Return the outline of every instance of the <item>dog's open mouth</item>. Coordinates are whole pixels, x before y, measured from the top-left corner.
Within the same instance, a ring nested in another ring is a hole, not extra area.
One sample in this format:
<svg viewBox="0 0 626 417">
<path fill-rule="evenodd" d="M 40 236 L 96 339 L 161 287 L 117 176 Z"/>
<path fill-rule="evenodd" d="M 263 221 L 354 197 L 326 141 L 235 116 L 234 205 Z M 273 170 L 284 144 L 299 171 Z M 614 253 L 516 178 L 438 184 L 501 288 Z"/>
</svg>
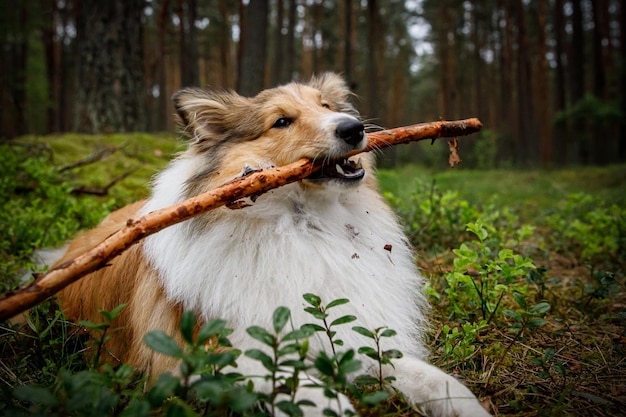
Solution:
<svg viewBox="0 0 626 417">
<path fill-rule="evenodd" d="M 360 181 L 365 175 L 365 171 L 362 166 L 362 161 L 360 157 L 356 162 L 349 159 L 338 160 L 332 161 L 323 165 L 322 168 L 307 178 L 314 180 L 331 180 L 329 179 L 339 180 L 347 182 Z"/>
</svg>

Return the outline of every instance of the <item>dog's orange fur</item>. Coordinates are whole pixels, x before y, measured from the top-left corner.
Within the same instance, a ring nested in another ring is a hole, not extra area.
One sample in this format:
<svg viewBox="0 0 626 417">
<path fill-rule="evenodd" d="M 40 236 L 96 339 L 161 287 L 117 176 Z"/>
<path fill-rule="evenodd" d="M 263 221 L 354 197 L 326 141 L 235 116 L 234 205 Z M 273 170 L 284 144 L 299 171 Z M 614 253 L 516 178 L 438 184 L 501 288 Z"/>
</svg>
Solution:
<svg viewBox="0 0 626 417">
<path fill-rule="evenodd" d="M 99 310 L 109 311 L 121 304 L 127 304 L 124 311 L 112 325 L 113 335 L 105 345 L 109 359 L 130 363 L 141 369 L 150 370 L 150 374 L 157 375 L 174 367 L 175 362 L 168 357 L 156 354 L 145 346 L 141 338 L 150 330 L 160 329 L 171 335 L 178 335 L 178 326 L 182 313 L 182 308 L 167 301 L 160 283 L 140 252 L 141 245 L 135 245 L 123 253 L 109 265 L 89 275 L 69 286 L 59 293 L 65 313 L 70 318 L 88 320 L 97 323 L 102 321 Z M 93 247 L 125 225 L 128 219 L 134 217 L 146 201 L 140 201 L 113 212 L 97 227 L 80 235 L 72 241 L 65 255 L 57 262 L 55 266 L 71 260 L 84 253 L 85 249 Z"/>
</svg>

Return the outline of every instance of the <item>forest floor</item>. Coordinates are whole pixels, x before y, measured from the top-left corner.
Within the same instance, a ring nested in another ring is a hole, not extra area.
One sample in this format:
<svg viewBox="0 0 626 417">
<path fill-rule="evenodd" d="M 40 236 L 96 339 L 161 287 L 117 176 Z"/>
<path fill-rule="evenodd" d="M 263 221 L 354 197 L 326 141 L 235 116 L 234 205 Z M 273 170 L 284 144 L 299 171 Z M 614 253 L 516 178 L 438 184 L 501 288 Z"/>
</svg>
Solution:
<svg viewBox="0 0 626 417">
<path fill-rule="evenodd" d="M 462 168 L 430 170 L 411 165 L 377 172 L 382 191 L 405 225 L 407 235 L 415 248 L 417 261 L 428 281 L 426 290 L 433 305 L 429 338 L 433 363 L 463 380 L 495 416 L 623 416 L 626 404 L 626 165 L 545 170 L 471 170 Z M 0 198 L 6 202 L 0 217 L 0 282 L 5 291 L 16 286 L 11 280 L 26 264 L 32 249 L 58 245 L 81 229 L 94 226 L 107 212 L 147 195 L 149 180 L 183 146 L 170 135 L 65 135 L 22 139 L 19 146 L 2 146 L 0 160 L 5 169 Z M 89 347 L 68 336 L 68 326 L 60 315 L 44 305 L 39 321 L 26 333 L 5 324 L 0 325 L 0 409 L 12 415 L 35 415 L 45 410 L 58 415 L 83 415 L 65 405 L 73 395 L 68 372 L 94 367 L 81 361 L 76 352 Z M 103 379 L 99 387 L 116 393 L 118 402 L 100 415 L 122 415 L 142 390 L 138 380 L 120 376 L 121 369 L 110 371 L 98 369 Z M 373 408 L 360 408 L 364 415 L 422 415 L 394 395 Z M 162 402 L 149 415 L 157 415 Z"/>
</svg>

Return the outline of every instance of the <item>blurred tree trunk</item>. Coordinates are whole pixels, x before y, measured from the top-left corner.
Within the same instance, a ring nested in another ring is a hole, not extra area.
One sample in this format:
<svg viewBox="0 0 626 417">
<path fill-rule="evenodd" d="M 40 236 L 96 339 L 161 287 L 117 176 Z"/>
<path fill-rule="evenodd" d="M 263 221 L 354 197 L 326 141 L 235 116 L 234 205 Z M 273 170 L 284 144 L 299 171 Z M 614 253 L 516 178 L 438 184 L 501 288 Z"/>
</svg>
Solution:
<svg viewBox="0 0 626 417">
<path fill-rule="evenodd" d="M 283 79 L 284 70 L 284 37 L 283 33 L 284 15 L 284 4 L 283 0 L 277 0 L 276 24 L 274 38 L 274 59 L 272 71 L 271 85 L 277 85 L 287 81 Z"/>
<path fill-rule="evenodd" d="M 382 66 L 384 65 L 384 32 L 383 23 L 379 13 L 378 0 L 369 0 L 367 4 L 367 93 L 368 103 L 367 116 L 385 122 L 385 101 L 382 94 L 381 77 Z"/>
<path fill-rule="evenodd" d="M 592 2 L 592 17 L 594 25 L 592 33 L 593 69 L 592 91 L 594 96 L 600 99 L 602 103 L 606 103 L 608 99 L 607 82 L 607 70 L 604 51 L 610 45 L 607 26 L 608 5 L 606 0 L 596 0 Z M 600 145 L 594 140 L 590 145 L 591 162 L 595 164 L 606 164 L 611 160 L 616 150 L 615 141 L 611 139 L 615 136 L 607 124 L 601 120 L 590 124 L 589 128 L 592 136 L 606 138 L 606 142 Z"/>
<path fill-rule="evenodd" d="M 565 23 L 563 7 L 563 0 L 555 0 L 553 8 L 553 31 L 555 54 L 554 91 L 554 110 L 558 112 L 564 110 L 567 102 L 566 92 L 565 65 L 563 59 L 565 50 L 564 45 L 564 33 Z M 567 159 L 567 149 L 568 145 L 566 141 L 567 133 L 567 129 L 562 126 L 555 127 L 554 149 L 557 150 L 553 157 L 554 162 L 558 165 L 562 165 L 566 163 Z"/>
<path fill-rule="evenodd" d="M 571 53 L 568 62 L 568 69 L 571 77 L 570 82 L 571 100 L 570 105 L 573 105 L 583 99 L 585 91 L 585 59 L 584 48 L 583 15 L 581 5 L 581 0 L 571 0 L 572 6 L 572 32 Z M 578 118 L 574 118 L 572 128 L 572 137 L 574 144 L 577 148 L 574 152 L 575 163 L 590 163 L 590 154 L 589 145 L 585 133 L 586 128 L 584 122 Z"/>
<path fill-rule="evenodd" d="M 40 4 L 43 18 L 41 32 L 41 36 L 45 51 L 46 73 L 48 85 L 47 121 L 46 132 L 59 132 L 59 116 L 58 105 L 60 81 L 60 46 L 55 35 L 58 24 L 57 20 L 58 14 L 55 0 L 41 0 Z"/>
<path fill-rule="evenodd" d="M 219 36 L 220 49 L 221 83 L 224 88 L 234 88 L 234 80 L 231 56 L 231 43 L 232 35 L 230 23 L 230 19 L 231 13 L 228 6 L 228 0 L 219 0 L 218 4 L 220 15 L 222 19 L 220 23 L 220 38 Z"/>
<path fill-rule="evenodd" d="M 64 3 L 64 7 L 59 9 L 60 18 L 60 22 L 62 29 L 60 37 L 58 41 L 60 57 L 59 61 L 59 85 L 58 89 L 59 93 L 58 100 L 56 104 L 59 122 L 59 132 L 69 131 L 72 124 L 74 106 L 73 105 L 75 92 L 73 88 L 73 81 L 75 77 L 75 67 L 74 63 L 76 59 L 75 44 L 68 41 L 69 35 L 66 31 L 71 15 L 76 13 L 76 8 L 73 1 L 69 0 Z"/>
<path fill-rule="evenodd" d="M 0 36 L 2 43 L 0 59 L 0 93 L 2 97 L 0 103 L 1 109 L 1 124 L 0 137 L 12 138 L 26 133 L 25 107 L 26 91 L 26 70 L 28 51 L 28 5 L 25 0 L 12 2 L 2 2 L 0 8 L 6 20 L 2 24 Z"/>
<path fill-rule="evenodd" d="M 547 9 L 548 5 L 546 1 L 542 0 L 535 0 L 535 4 L 530 10 L 534 10 L 536 26 L 536 53 L 533 54 L 535 58 L 534 65 L 532 65 L 533 70 L 532 80 L 534 80 L 533 99 L 534 118 L 536 126 L 535 130 L 540 141 L 541 153 L 541 163 L 544 168 L 551 164 L 552 156 L 552 132 L 550 120 L 551 112 L 549 102 L 549 70 L 547 56 Z"/>
<path fill-rule="evenodd" d="M 296 56 L 295 43 L 296 10 L 297 7 L 296 0 L 289 0 L 288 7 L 288 19 L 286 39 L 287 39 L 286 46 L 285 80 L 286 81 L 290 81 L 294 77 Z"/>
<path fill-rule="evenodd" d="M 312 50 L 311 48 L 312 65 L 311 70 L 312 74 L 320 73 L 320 62 L 322 54 L 322 39 L 323 11 L 323 0 L 314 0 L 312 5 L 310 6 L 311 10 L 310 14 L 312 19 L 311 24 L 311 30 Z"/>
<path fill-rule="evenodd" d="M 178 0 L 178 5 L 177 12 L 180 23 L 180 47 L 179 51 L 180 55 L 181 75 L 181 86 L 199 86 L 199 59 L 195 21 L 197 16 L 197 7 L 196 0 Z"/>
<path fill-rule="evenodd" d="M 605 14 L 608 13 L 608 6 L 605 0 L 595 0 L 591 2 L 592 7 L 593 21 L 594 25 L 592 39 L 593 63 L 593 94 L 604 101 L 607 97 L 606 90 L 606 72 L 604 54 L 605 47 L 604 44 L 605 40 L 609 44 L 608 33 L 605 33 L 606 21 L 607 20 Z"/>
<path fill-rule="evenodd" d="M 78 62 L 77 109 L 75 121 L 75 130 L 91 132 L 111 132 L 145 130 L 144 122 L 145 110 L 143 78 L 143 32 L 140 23 L 144 5 L 142 0 L 118 0 L 102 2 L 81 2 L 78 7 L 76 40 L 79 54 L 81 58 Z"/>
<path fill-rule="evenodd" d="M 165 130 L 167 126 L 167 121 L 169 117 L 168 112 L 170 98 L 167 92 L 166 59 L 166 37 L 168 30 L 170 0 L 161 0 L 158 10 L 157 21 L 157 56 L 155 65 L 156 67 L 156 80 L 158 84 L 157 111 L 154 127 L 158 130 Z"/>
<path fill-rule="evenodd" d="M 238 91 L 245 96 L 252 96 L 264 89 L 265 72 L 266 64 L 267 36 L 268 16 L 268 2 L 264 0 L 250 0 L 247 6 L 243 7 L 243 20 L 241 26 L 241 56 L 239 64 Z"/>
<path fill-rule="evenodd" d="M 455 30 L 454 11 L 449 4 L 442 5 L 439 13 L 440 17 L 441 27 L 438 31 L 437 40 L 438 58 L 440 62 L 441 71 L 439 79 L 440 81 L 440 117 L 447 119 L 451 119 L 455 118 L 456 99 L 455 76 L 456 57 L 455 53 L 456 49 L 456 41 Z"/>
<path fill-rule="evenodd" d="M 343 74 L 349 86 L 352 85 L 354 76 L 353 73 L 352 51 L 353 47 L 355 34 L 354 33 L 354 23 L 353 25 L 354 13 L 353 0 L 344 0 L 344 29 L 343 42 L 344 40 L 343 49 Z"/>
<path fill-rule="evenodd" d="M 619 55 L 620 59 L 619 72 L 619 85 L 620 91 L 619 98 L 619 102 L 622 115 L 620 125 L 620 129 L 618 150 L 619 160 L 623 162 L 626 160 L 626 5 L 622 1 L 619 5 L 619 26 L 620 30 L 619 35 Z"/>
<path fill-rule="evenodd" d="M 536 135 L 534 129 L 534 122 L 532 118 L 531 105 L 532 90 L 527 87 L 532 87 L 531 74 L 529 56 L 529 49 L 527 35 L 527 25 L 523 0 L 517 0 L 515 12 L 515 21 L 517 29 L 517 41 L 518 51 L 517 56 L 516 81 L 517 99 L 518 101 L 519 135 L 516 147 L 516 159 L 522 164 L 526 164 L 536 160 L 536 149 L 538 149 Z"/>
<path fill-rule="evenodd" d="M 511 36 L 511 26 L 508 22 L 509 18 L 508 11 L 502 0 L 498 0 L 496 4 L 497 15 L 495 28 L 498 32 L 499 45 L 498 64 L 499 83 L 497 88 L 498 94 L 497 100 L 498 104 L 498 109 L 496 118 L 501 136 L 507 140 L 500 151 L 501 155 L 504 159 L 512 159 L 513 155 L 513 150 L 511 145 L 515 134 L 513 123 L 514 115 L 512 100 L 512 80 L 511 82 L 512 70 L 511 61 L 512 57 Z"/>
<path fill-rule="evenodd" d="M 484 21 L 483 15 L 481 9 L 485 7 L 484 3 L 481 7 L 481 1 L 476 0 L 471 1 L 471 8 L 472 12 L 471 19 L 472 30 L 471 35 L 471 42 L 473 46 L 472 66 L 473 80 L 469 85 L 471 91 L 472 105 L 475 112 L 474 116 L 484 119 L 485 112 L 484 107 L 485 102 L 484 97 L 484 93 L 482 84 L 485 74 L 481 52 L 484 45 L 481 34 L 481 27 Z"/>
</svg>

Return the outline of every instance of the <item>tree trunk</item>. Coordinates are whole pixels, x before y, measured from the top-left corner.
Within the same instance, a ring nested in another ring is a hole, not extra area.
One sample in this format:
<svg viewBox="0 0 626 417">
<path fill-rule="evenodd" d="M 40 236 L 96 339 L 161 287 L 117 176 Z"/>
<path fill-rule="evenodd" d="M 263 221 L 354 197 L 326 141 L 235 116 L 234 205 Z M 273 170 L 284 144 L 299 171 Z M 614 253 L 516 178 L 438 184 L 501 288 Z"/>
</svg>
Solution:
<svg viewBox="0 0 626 417">
<path fill-rule="evenodd" d="M 103 2 L 80 2 L 77 19 L 77 48 L 81 59 L 78 62 L 77 107 L 75 122 L 75 130 L 91 132 L 112 132 L 144 130 L 144 120 L 143 51 L 143 32 L 140 23 L 143 10 L 143 0 L 118 0 Z"/>
<path fill-rule="evenodd" d="M 283 0 L 277 0 L 277 11 L 276 24 L 274 36 L 274 44 L 273 48 L 274 52 L 274 60 L 272 70 L 272 78 L 271 85 L 277 85 L 283 83 L 286 81 L 283 77 L 284 71 L 284 37 L 283 33 L 284 13 L 284 4 Z"/>
<path fill-rule="evenodd" d="M 583 99 L 585 92 L 585 64 L 583 22 L 583 17 L 581 5 L 581 0 L 571 0 L 572 4 L 572 39 L 570 60 L 568 60 L 568 66 L 571 76 L 570 82 L 571 100 L 571 106 Z M 572 128 L 572 142 L 576 148 L 573 155 L 575 160 L 569 162 L 574 162 L 588 164 L 590 161 L 590 151 L 588 142 L 586 136 L 586 127 L 584 121 L 574 118 Z"/>
<path fill-rule="evenodd" d="M 196 0 L 178 0 L 178 5 L 177 12 L 180 23 L 180 46 L 181 84 L 182 87 L 199 85 L 199 58 L 195 22 L 197 14 L 197 9 Z"/>
<path fill-rule="evenodd" d="M 157 28 L 157 46 L 158 50 L 157 55 L 156 70 L 157 74 L 156 79 L 158 83 L 159 96 L 157 98 L 157 116 L 155 122 L 155 126 L 157 130 L 166 130 L 168 124 L 167 122 L 169 118 L 168 111 L 170 101 L 170 97 L 167 93 L 167 83 L 166 52 L 165 46 L 166 44 L 166 35 L 168 32 L 169 12 L 170 0 L 162 0 L 158 11 Z"/>
<path fill-rule="evenodd" d="M 230 23 L 229 21 L 231 12 L 229 10 L 227 0 L 219 0 L 218 5 L 222 19 L 220 23 L 220 40 L 219 38 L 220 49 L 219 56 L 220 54 L 221 74 L 221 83 L 224 88 L 235 88 L 232 72 L 231 45 L 231 39 L 232 35 Z"/>
<path fill-rule="evenodd" d="M 564 32 L 565 22 L 563 8 L 563 0 L 555 0 L 553 12 L 553 33 L 555 49 L 554 94 L 554 111 L 558 112 L 565 109 L 567 104 L 566 91 L 565 66 L 563 60 L 565 48 L 564 47 Z M 553 160 L 558 165 L 562 165 L 566 163 L 567 159 L 567 151 L 568 146 L 566 141 L 567 133 L 567 129 L 563 126 L 555 126 L 554 149 L 560 150 L 554 154 Z"/>
<path fill-rule="evenodd" d="M 285 81 L 290 81 L 294 77 L 296 57 L 295 44 L 296 9 L 297 7 L 296 0 L 289 0 L 288 9 L 288 22 L 287 31 L 286 54 L 285 77 Z"/>
<path fill-rule="evenodd" d="M 60 47 L 55 35 L 57 26 L 57 13 L 56 2 L 53 0 L 41 0 L 40 2 L 43 18 L 41 33 L 42 42 L 45 50 L 46 74 L 48 85 L 48 94 L 47 121 L 46 132 L 59 132 L 58 103 L 60 80 L 59 81 L 60 69 L 59 65 L 60 57 Z"/>
<path fill-rule="evenodd" d="M 28 50 L 28 31 L 26 26 L 28 21 L 28 6 L 25 1 L 5 2 L 0 6 L 6 20 L 0 28 L 2 32 L 0 33 L 2 44 L 0 51 L 0 122 L 0 138 L 12 138 L 26 133 L 25 105 L 26 99 L 26 69 Z"/>
<path fill-rule="evenodd" d="M 239 63 L 239 70 L 238 89 L 240 93 L 245 96 L 252 96 L 264 89 L 265 72 L 266 64 L 267 34 L 268 18 L 268 2 L 264 0 L 250 0 L 247 6 L 244 7 L 244 12 L 241 36 L 240 40 L 242 48 L 241 53 L 241 59 Z"/>
<path fill-rule="evenodd" d="M 594 25 L 592 38 L 593 64 L 593 95 L 603 100 L 607 99 L 606 90 L 606 72 L 603 52 L 605 48 L 604 41 L 608 41 L 608 36 L 604 32 L 605 13 L 608 12 L 608 8 L 604 0 L 596 0 L 591 2 L 592 7 L 593 21 Z"/>
<path fill-rule="evenodd" d="M 532 88 L 531 78 L 526 18 L 523 0 L 517 0 L 515 13 L 517 30 L 518 57 L 516 76 L 517 74 L 517 92 L 519 119 L 520 123 L 519 128 L 520 135 L 516 149 L 518 159 L 521 164 L 528 164 L 536 161 L 538 145 L 534 128 L 534 123 L 532 115 L 531 104 L 532 90 L 527 87 Z"/>
<path fill-rule="evenodd" d="M 344 29 L 345 29 L 343 37 L 344 42 L 343 59 L 344 77 L 348 85 L 352 85 L 354 76 L 353 73 L 352 51 L 353 47 L 353 39 L 354 35 L 353 24 L 354 13 L 353 0 L 344 0 Z"/>
<path fill-rule="evenodd" d="M 619 97 L 619 101 L 622 115 L 621 119 L 620 128 L 618 153 L 620 161 L 626 161 L 626 117 L 623 116 L 626 115 L 626 88 L 626 9 L 626 5 L 622 1 L 619 5 L 619 24 L 620 32 L 619 37 L 620 41 L 619 45 L 620 61 L 621 63 L 619 73 L 619 84 L 621 93 Z"/>
</svg>

